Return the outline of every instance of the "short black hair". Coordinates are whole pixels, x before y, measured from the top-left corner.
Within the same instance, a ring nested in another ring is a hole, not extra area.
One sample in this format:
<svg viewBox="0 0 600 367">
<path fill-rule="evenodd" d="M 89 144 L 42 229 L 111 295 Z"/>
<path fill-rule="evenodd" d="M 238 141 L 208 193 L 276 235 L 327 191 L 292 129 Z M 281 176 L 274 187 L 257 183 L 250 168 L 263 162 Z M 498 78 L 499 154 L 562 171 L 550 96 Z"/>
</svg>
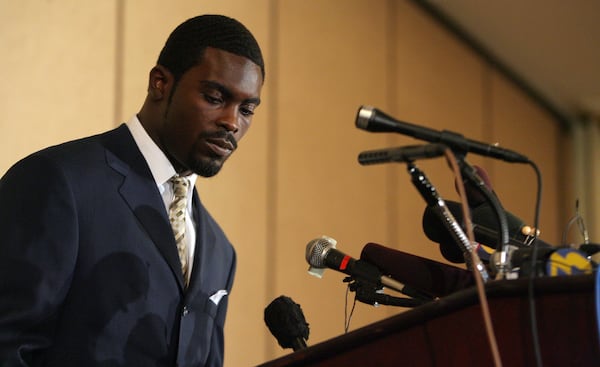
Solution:
<svg viewBox="0 0 600 367">
<path fill-rule="evenodd" d="M 173 74 L 176 83 L 187 70 L 201 62 L 205 48 L 210 47 L 222 50 L 247 58 L 260 67 L 264 81 L 265 75 L 264 61 L 258 42 L 247 28 L 237 20 L 223 15 L 201 15 L 189 19 L 178 26 L 170 35 L 160 53 L 157 64 L 165 67 Z"/>
</svg>

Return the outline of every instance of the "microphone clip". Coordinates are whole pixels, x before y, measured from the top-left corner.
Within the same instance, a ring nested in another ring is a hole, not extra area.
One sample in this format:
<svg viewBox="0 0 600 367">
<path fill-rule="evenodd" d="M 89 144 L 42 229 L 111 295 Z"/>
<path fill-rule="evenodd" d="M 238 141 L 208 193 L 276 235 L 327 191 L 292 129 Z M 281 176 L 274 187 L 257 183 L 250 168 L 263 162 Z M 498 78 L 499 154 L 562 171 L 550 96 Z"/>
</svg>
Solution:
<svg viewBox="0 0 600 367">
<path fill-rule="evenodd" d="M 355 298 L 360 302 L 378 307 L 380 305 L 385 305 L 409 308 L 417 307 L 427 302 L 420 299 L 391 296 L 383 292 L 383 287 L 368 281 L 346 277 L 343 281 L 348 284 L 348 287 L 351 292 L 355 292 Z"/>
</svg>

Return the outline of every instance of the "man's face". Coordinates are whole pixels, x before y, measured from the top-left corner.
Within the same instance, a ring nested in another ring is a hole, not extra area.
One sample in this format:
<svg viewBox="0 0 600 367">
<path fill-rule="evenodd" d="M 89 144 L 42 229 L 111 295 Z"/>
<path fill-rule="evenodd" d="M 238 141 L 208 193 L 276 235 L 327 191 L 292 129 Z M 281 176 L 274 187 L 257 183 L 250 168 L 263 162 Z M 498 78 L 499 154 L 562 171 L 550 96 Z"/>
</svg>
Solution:
<svg viewBox="0 0 600 367">
<path fill-rule="evenodd" d="M 252 120 L 253 114 L 260 101 L 260 95 L 263 79 L 260 67 L 248 59 L 219 49 L 206 48 L 201 63 L 191 68 L 183 74 L 167 102 L 162 125 L 158 134 L 159 143 L 179 173 L 187 174 L 193 172 L 205 177 L 209 177 L 218 173 L 223 164 L 236 148 L 239 141 L 246 133 Z"/>
</svg>

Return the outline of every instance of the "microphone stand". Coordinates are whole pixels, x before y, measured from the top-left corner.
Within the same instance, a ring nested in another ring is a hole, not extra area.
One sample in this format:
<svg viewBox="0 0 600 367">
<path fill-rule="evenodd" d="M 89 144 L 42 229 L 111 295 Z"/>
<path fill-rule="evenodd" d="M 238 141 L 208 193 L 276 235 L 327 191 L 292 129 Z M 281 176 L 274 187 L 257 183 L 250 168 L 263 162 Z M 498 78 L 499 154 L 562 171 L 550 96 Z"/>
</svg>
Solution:
<svg viewBox="0 0 600 367">
<path fill-rule="evenodd" d="M 409 162 L 406 167 L 412 178 L 412 182 L 426 202 L 440 218 L 446 227 L 451 233 L 453 237 L 461 249 L 463 253 L 467 267 L 472 270 L 476 268 L 485 283 L 489 280 L 489 275 L 483 263 L 473 248 L 472 244 L 447 206 L 442 198 L 423 172 L 413 162 Z M 472 258 L 476 259 L 474 264 Z M 470 255 L 473 251 L 473 256 Z"/>
</svg>

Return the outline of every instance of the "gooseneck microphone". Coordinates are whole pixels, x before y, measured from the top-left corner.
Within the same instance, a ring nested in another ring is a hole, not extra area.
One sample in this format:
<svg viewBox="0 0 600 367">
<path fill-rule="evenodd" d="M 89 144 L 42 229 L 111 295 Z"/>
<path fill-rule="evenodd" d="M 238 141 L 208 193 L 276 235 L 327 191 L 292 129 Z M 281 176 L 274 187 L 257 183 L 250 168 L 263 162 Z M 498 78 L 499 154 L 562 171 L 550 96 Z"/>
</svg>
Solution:
<svg viewBox="0 0 600 367">
<path fill-rule="evenodd" d="M 306 341 L 309 336 L 309 325 L 306 321 L 300 306 L 289 297 L 282 295 L 271 302 L 264 310 L 264 321 L 271 332 L 275 337 L 282 348 L 291 348 L 295 351 L 307 348 Z"/>
<path fill-rule="evenodd" d="M 451 235 L 457 245 L 461 249 L 468 268 L 474 270 L 478 271 L 483 281 L 487 282 L 490 277 L 488 271 L 476 252 L 476 250 L 468 237 L 467 237 L 459 223 L 446 205 L 445 202 L 423 172 L 411 163 L 408 166 L 408 170 L 411 176 L 411 180 L 429 207 L 433 208 L 434 212 L 438 217 L 440 221 Z"/>
<path fill-rule="evenodd" d="M 530 163 L 529 159 L 525 156 L 519 153 L 498 146 L 476 141 L 466 138 L 460 134 L 446 130 L 440 131 L 398 120 L 391 117 L 376 108 L 369 106 L 361 106 L 357 114 L 355 125 L 359 128 L 371 132 L 391 132 L 398 133 L 434 143 L 440 143 L 446 145 L 455 152 L 465 154 L 468 152 L 499 159 L 509 162 L 520 163 Z"/>
</svg>

